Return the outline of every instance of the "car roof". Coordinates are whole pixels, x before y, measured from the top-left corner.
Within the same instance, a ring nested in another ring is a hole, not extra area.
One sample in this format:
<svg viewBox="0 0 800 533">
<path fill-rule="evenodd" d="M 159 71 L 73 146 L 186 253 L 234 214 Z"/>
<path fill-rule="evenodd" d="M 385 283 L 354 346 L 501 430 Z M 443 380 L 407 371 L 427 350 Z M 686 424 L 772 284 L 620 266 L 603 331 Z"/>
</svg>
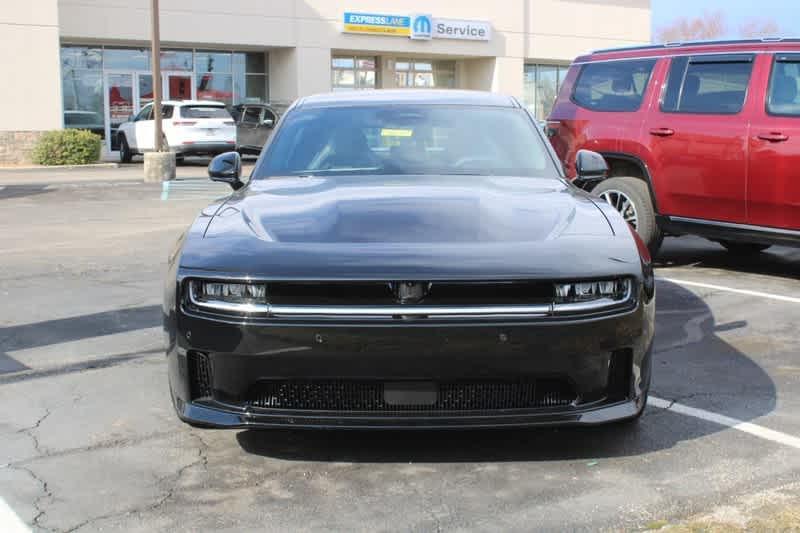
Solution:
<svg viewBox="0 0 800 533">
<path fill-rule="evenodd" d="M 626 47 L 597 50 L 575 59 L 574 63 L 582 63 L 603 60 L 656 57 L 695 54 L 720 53 L 733 53 L 784 52 L 800 52 L 800 38 L 765 38 L 760 39 L 706 41 L 672 42 L 662 44 Z"/>
<path fill-rule="evenodd" d="M 333 107 L 363 105 L 422 104 L 441 104 L 504 107 L 519 107 L 518 102 L 512 97 L 502 94 L 479 91 L 441 89 L 381 89 L 379 90 L 369 90 L 323 93 L 306 97 L 297 102 L 296 107 Z"/>
</svg>

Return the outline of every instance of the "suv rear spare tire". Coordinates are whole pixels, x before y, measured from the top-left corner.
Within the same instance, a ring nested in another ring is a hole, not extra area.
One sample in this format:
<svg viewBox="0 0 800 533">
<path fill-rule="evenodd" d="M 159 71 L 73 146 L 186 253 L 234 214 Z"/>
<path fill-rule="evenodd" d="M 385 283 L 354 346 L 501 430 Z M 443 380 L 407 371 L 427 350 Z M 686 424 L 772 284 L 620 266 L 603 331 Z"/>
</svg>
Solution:
<svg viewBox="0 0 800 533">
<path fill-rule="evenodd" d="M 656 222 L 655 213 L 646 182 L 641 179 L 633 177 L 614 177 L 602 181 L 591 191 L 602 198 L 621 213 L 623 217 L 637 232 L 647 246 L 653 256 L 657 254 L 663 240 L 663 235 Z"/>
</svg>

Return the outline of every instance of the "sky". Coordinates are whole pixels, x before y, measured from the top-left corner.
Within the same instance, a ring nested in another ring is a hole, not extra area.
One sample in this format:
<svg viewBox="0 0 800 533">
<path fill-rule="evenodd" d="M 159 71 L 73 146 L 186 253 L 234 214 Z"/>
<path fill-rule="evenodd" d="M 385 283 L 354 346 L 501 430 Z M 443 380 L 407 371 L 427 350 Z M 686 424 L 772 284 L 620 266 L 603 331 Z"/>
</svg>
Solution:
<svg viewBox="0 0 800 533">
<path fill-rule="evenodd" d="M 651 0 L 653 33 L 655 35 L 658 28 L 667 25 L 673 20 L 683 17 L 691 18 L 701 16 L 706 12 L 723 12 L 729 34 L 725 38 L 738 38 L 737 31 L 742 24 L 754 19 L 774 21 L 781 30 L 782 36 L 800 38 L 800 0 Z"/>
</svg>

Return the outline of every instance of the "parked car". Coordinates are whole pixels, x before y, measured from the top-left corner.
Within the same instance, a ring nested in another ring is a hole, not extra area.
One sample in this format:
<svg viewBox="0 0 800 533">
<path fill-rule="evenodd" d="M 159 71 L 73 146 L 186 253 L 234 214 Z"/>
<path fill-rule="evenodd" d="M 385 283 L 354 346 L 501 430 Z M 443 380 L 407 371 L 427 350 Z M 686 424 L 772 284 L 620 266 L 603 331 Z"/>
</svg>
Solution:
<svg viewBox="0 0 800 533">
<path fill-rule="evenodd" d="M 233 107 L 232 114 L 236 123 L 237 135 L 237 150 L 241 154 L 259 154 L 273 130 L 278 119 L 278 113 L 271 107 L 265 104 L 241 104 Z"/>
<path fill-rule="evenodd" d="M 603 154 L 610 165 L 610 180 L 576 180 L 579 185 L 605 198 L 633 225 L 654 253 L 665 235 L 697 234 L 719 242 L 735 253 L 755 253 L 775 244 L 800 245 L 800 45 L 800 40 L 738 41 L 676 44 L 599 51 L 576 59 L 571 66 L 548 121 L 548 135 L 570 178 L 577 177 L 572 160 L 580 149 L 591 149 Z"/>
<path fill-rule="evenodd" d="M 213 180 L 229 183 L 235 192 L 203 211 L 178 244 L 169 261 L 164 306 L 171 397 L 180 418 L 190 424 L 219 427 L 435 428 L 574 424 L 587 425 L 638 418 L 644 408 L 650 383 L 655 301 L 653 271 L 645 244 L 613 208 L 566 181 L 553 151 L 531 114 L 510 96 L 470 91 L 386 91 L 325 94 L 301 99 L 284 115 L 246 185 L 240 180 L 241 158 L 235 151 L 215 157 L 208 169 Z M 608 169 L 602 156 L 584 150 L 576 155 L 581 179 L 600 179 Z"/>
<path fill-rule="evenodd" d="M 95 111 L 79 110 L 64 110 L 64 127 L 68 128 L 85 129 L 102 136 L 105 130 L 104 125 L 103 118 L 101 114 Z"/>
<path fill-rule="evenodd" d="M 163 101 L 162 106 L 162 123 L 164 142 L 175 153 L 178 161 L 187 155 L 215 155 L 234 149 L 236 145 L 236 127 L 233 119 L 223 103 L 210 101 L 190 101 Z M 125 163 L 129 163 L 134 155 L 154 150 L 155 145 L 153 111 L 153 104 L 149 103 L 142 108 L 138 114 L 119 126 L 116 134 L 119 146 L 120 160 Z"/>
</svg>

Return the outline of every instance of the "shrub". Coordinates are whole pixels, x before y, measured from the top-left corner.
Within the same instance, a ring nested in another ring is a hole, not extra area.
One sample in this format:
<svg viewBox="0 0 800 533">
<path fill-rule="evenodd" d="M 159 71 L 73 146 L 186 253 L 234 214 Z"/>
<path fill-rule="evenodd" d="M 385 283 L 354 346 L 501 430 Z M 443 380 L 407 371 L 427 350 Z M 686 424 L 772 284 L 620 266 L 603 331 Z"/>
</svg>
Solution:
<svg viewBox="0 0 800 533">
<path fill-rule="evenodd" d="M 76 165 L 93 163 L 99 160 L 101 151 L 101 137 L 87 130 L 71 129 L 64 129 L 51 131 L 44 133 L 35 146 L 31 157 L 35 163 L 43 165 Z"/>
</svg>

